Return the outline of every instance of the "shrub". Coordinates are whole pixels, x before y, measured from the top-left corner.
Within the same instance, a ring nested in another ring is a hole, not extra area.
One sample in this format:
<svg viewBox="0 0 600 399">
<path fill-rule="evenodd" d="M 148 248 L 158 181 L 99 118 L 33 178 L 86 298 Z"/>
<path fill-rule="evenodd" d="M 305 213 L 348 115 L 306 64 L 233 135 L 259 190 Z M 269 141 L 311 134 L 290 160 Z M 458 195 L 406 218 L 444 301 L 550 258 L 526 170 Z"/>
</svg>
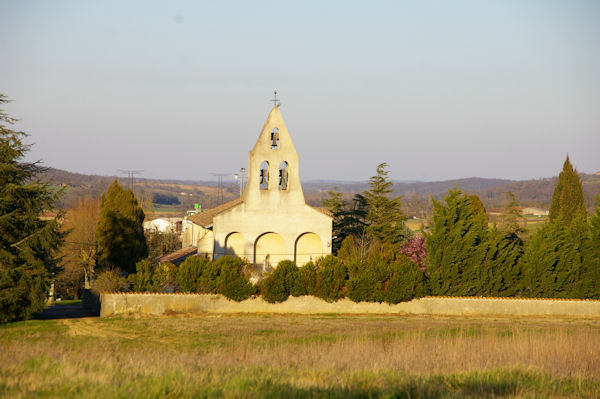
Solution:
<svg viewBox="0 0 600 399">
<path fill-rule="evenodd" d="M 93 290 L 99 293 L 104 292 L 122 292 L 128 290 L 128 284 L 127 279 L 123 277 L 122 273 L 120 269 L 116 268 L 117 269 L 110 269 L 106 270 L 99 274 L 94 282 L 93 286 Z"/>
<path fill-rule="evenodd" d="M 383 300 L 388 303 L 395 304 L 404 301 L 409 301 L 415 298 L 419 298 L 429 294 L 429 288 L 426 276 L 420 269 L 418 265 L 414 263 L 406 256 L 402 256 L 395 262 L 390 264 L 389 269 L 390 276 L 383 293 Z"/>
<path fill-rule="evenodd" d="M 176 277 L 177 273 L 177 266 L 171 263 L 165 263 L 157 266 L 154 272 L 152 280 L 153 280 L 153 290 L 156 292 L 172 292 L 176 291 L 179 287 L 178 286 Z"/>
<path fill-rule="evenodd" d="M 293 286 L 295 285 L 298 278 L 298 269 L 294 262 L 287 260 L 282 260 L 278 265 L 274 272 L 264 279 L 261 285 L 261 294 L 266 301 L 271 303 L 280 302 L 287 300 L 291 292 Z"/>
<path fill-rule="evenodd" d="M 203 283 L 202 279 L 204 271 L 211 268 L 206 264 L 213 263 L 208 259 L 195 256 L 190 256 L 179 267 L 176 277 L 178 284 L 183 292 L 188 293 L 200 292 L 201 284 Z M 207 273 L 208 280 L 212 281 L 213 286 L 217 276 L 213 279 L 209 277 L 209 273 Z"/>
<path fill-rule="evenodd" d="M 229 299 L 237 301 L 241 301 L 256 293 L 256 289 L 242 274 L 244 270 L 244 261 L 237 257 L 225 256 L 218 259 L 215 264 L 218 268 L 220 273 L 216 281 L 217 292 L 222 294 Z"/>
<path fill-rule="evenodd" d="M 382 302 L 384 299 L 384 286 L 386 282 L 390 277 L 390 272 L 386 263 L 380 262 L 372 262 L 364 265 L 358 272 L 356 276 L 348 281 L 348 297 L 355 302 L 365 301 L 370 302 Z"/>
<path fill-rule="evenodd" d="M 151 263 L 146 260 L 142 260 L 136 264 L 136 273 L 128 275 L 128 280 L 131 285 L 134 292 L 144 292 L 152 290 L 152 283 L 153 267 Z"/>
<path fill-rule="evenodd" d="M 307 263 L 303 266 L 298 269 L 298 273 L 293 285 L 292 285 L 290 293 L 293 296 L 314 295 L 315 291 L 316 284 L 317 278 L 317 272 L 315 264 L 312 261 Z"/>
<path fill-rule="evenodd" d="M 345 265 L 332 255 L 327 256 L 318 260 L 316 265 L 317 271 L 317 279 L 316 283 L 315 296 L 319 297 L 327 301 L 332 302 L 344 297 L 343 289 L 348 276 L 348 271 Z"/>
<path fill-rule="evenodd" d="M 220 268 L 216 261 L 215 263 L 209 259 L 205 258 L 206 260 L 202 265 L 201 275 L 198 281 L 197 293 L 217 294 L 217 280 L 220 274 Z"/>
</svg>

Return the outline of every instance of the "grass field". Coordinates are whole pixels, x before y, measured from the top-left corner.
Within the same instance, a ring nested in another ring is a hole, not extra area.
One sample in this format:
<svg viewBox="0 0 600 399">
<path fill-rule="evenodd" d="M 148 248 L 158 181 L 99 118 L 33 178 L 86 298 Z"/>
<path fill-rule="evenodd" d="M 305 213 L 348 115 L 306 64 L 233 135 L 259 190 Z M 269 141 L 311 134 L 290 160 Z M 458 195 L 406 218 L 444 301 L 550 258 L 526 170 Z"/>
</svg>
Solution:
<svg viewBox="0 0 600 399">
<path fill-rule="evenodd" d="M 0 326 L 0 397 L 138 397 L 235 397 L 309 398 L 316 397 L 456 398 L 471 397 L 600 397 L 600 320 L 564 320 L 520 318 L 454 318 L 403 316 L 362 316 L 204 315 L 206 316 L 147 318 L 93 318 L 27 321 Z"/>
</svg>

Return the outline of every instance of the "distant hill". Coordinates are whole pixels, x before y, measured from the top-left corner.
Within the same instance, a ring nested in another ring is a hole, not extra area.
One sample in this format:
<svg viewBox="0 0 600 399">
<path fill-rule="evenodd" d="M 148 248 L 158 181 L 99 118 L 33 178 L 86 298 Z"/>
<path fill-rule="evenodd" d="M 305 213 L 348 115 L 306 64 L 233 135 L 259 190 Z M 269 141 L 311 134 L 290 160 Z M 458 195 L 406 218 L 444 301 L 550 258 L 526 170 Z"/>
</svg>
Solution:
<svg viewBox="0 0 600 399">
<path fill-rule="evenodd" d="M 445 195 L 449 189 L 456 187 L 468 192 L 477 194 L 488 209 L 504 206 L 506 199 L 505 192 L 512 192 L 521 205 L 548 208 L 551 201 L 552 194 L 558 177 L 520 181 L 472 177 L 468 178 L 433 182 L 393 182 L 394 195 L 403 195 L 405 212 L 411 216 L 427 217 L 431 210 L 430 196 L 439 199 Z M 239 186 L 231 181 L 224 184 L 221 198 L 215 181 L 196 181 L 169 179 L 152 179 L 136 178 L 134 188 L 135 193 L 147 209 L 152 209 L 152 199 L 167 196 L 178 198 L 180 205 L 171 207 L 168 211 L 181 213 L 199 203 L 204 208 L 210 208 L 223 201 L 231 200 L 239 195 Z M 66 193 L 59 205 L 65 208 L 72 206 L 79 198 L 87 196 L 100 197 L 117 176 L 86 175 L 53 168 L 49 168 L 41 177 L 58 186 L 65 186 Z M 348 200 L 356 193 L 369 189 L 367 182 L 333 181 L 315 180 L 302 183 L 303 189 L 307 203 L 320 206 L 322 200 L 327 197 L 327 191 L 336 187 Z M 600 191 L 600 176 L 580 173 L 586 204 L 589 208 L 593 207 L 595 197 Z M 128 182 L 126 177 L 120 176 L 119 181 L 127 187 Z"/>
<path fill-rule="evenodd" d="M 201 204 L 203 208 L 209 208 L 218 205 L 220 198 L 216 182 L 178 180 L 168 179 L 156 179 L 134 178 L 134 193 L 142 203 L 146 212 L 153 212 L 152 199 L 164 197 L 177 197 L 180 205 L 160 210 L 154 209 L 154 213 L 175 212 L 183 214 L 185 210 L 192 209 L 195 203 Z M 108 186 L 116 179 L 127 188 L 129 183 L 127 177 L 88 175 L 70 172 L 49 167 L 40 177 L 65 190 L 65 194 L 58 203 L 61 208 L 68 208 L 73 206 L 79 198 L 90 197 L 97 198 L 107 191 Z M 234 183 L 224 184 L 222 196 L 222 201 L 228 201 L 239 195 L 239 187 Z"/>
</svg>

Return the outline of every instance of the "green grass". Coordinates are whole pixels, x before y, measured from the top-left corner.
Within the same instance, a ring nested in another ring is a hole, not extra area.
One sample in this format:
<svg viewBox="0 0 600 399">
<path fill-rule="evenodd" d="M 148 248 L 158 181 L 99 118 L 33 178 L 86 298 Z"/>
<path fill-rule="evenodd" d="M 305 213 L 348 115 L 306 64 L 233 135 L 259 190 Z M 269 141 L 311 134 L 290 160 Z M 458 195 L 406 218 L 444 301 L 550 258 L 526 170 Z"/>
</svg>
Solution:
<svg viewBox="0 0 600 399">
<path fill-rule="evenodd" d="M 179 398 L 205 397 L 210 398 L 365 398 L 596 397 L 600 391 L 600 320 L 557 320 L 549 318 L 468 318 L 405 316 L 339 316 L 335 317 L 287 315 L 205 315 L 150 318 L 93 318 L 19 322 L 0 326 L 0 397 L 31 398 L 51 397 L 154 398 L 164 397 Z"/>
</svg>

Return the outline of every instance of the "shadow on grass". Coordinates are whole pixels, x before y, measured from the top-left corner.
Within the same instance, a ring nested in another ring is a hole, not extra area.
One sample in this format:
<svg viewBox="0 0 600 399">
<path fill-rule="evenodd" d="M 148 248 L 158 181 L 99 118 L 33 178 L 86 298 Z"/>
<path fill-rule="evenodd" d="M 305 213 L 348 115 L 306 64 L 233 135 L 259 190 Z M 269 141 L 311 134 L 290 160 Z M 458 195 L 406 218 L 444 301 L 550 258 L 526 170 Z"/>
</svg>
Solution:
<svg viewBox="0 0 600 399">
<path fill-rule="evenodd" d="M 57 304 L 50 306 L 46 308 L 35 316 L 34 319 L 44 320 L 65 319 L 69 319 L 89 317 L 96 317 L 100 315 L 96 312 L 90 310 L 84 309 L 80 302 L 80 304 Z"/>
<path fill-rule="evenodd" d="M 449 398 L 477 398 L 500 397 L 515 397 L 521 390 L 514 381 L 497 382 L 471 381 L 454 384 L 447 380 L 441 378 L 437 381 L 431 379 L 421 382 L 412 381 L 385 388 L 350 388 L 338 387 L 320 388 L 316 387 L 300 388 L 287 384 L 268 383 L 258 387 L 257 397 L 266 398 L 371 398 L 401 399 L 430 398 L 434 399 Z"/>
</svg>

